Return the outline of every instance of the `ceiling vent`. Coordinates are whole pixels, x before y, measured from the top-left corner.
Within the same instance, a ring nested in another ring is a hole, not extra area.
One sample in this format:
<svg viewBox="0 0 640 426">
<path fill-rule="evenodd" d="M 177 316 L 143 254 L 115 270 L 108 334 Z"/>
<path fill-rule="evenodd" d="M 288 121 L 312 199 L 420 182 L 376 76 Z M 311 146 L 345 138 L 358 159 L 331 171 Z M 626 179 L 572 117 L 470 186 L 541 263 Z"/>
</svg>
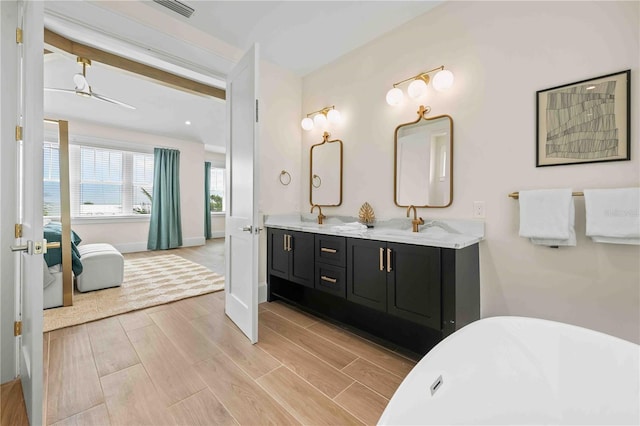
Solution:
<svg viewBox="0 0 640 426">
<path fill-rule="evenodd" d="M 189 19 L 193 13 L 196 10 L 179 1 L 175 0 L 153 0 L 154 2 L 163 6 Z"/>
</svg>

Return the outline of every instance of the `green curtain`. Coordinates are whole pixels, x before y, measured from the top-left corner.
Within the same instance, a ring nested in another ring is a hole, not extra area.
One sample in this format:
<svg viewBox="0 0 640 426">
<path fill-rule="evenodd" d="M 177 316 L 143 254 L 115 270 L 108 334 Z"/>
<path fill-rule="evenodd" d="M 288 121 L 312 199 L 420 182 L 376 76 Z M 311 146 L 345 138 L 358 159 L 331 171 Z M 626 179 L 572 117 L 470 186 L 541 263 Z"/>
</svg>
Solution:
<svg viewBox="0 0 640 426">
<path fill-rule="evenodd" d="M 179 174 L 180 154 L 178 150 L 154 148 L 154 174 L 152 204 L 149 234 L 147 246 L 149 250 L 169 249 L 178 247 L 182 245 L 180 190 Z"/>
<path fill-rule="evenodd" d="M 210 191 L 210 187 L 211 183 L 210 180 L 211 162 L 204 162 L 205 168 L 204 170 L 205 174 L 204 197 L 205 200 L 204 219 L 205 226 L 204 231 L 205 239 L 212 239 L 211 217 Z"/>
</svg>

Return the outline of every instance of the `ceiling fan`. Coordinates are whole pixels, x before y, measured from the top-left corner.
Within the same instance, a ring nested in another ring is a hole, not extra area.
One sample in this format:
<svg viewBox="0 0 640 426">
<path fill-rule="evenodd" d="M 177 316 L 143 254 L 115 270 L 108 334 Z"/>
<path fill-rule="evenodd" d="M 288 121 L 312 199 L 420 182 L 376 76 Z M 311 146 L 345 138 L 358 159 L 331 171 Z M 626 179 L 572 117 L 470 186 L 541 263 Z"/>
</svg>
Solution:
<svg viewBox="0 0 640 426">
<path fill-rule="evenodd" d="M 77 95 L 87 97 L 122 106 L 123 107 L 131 109 L 137 109 L 133 106 L 125 103 L 105 96 L 97 93 L 93 91 L 86 78 L 86 70 L 87 66 L 91 66 L 91 60 L 83 57 L 77 57 L 77 62 L 82 64 L 82 73 L 78 73 L 73 76 L 73 80 L 75 85 L 75 89 L 49 88 L 44 88 L 45 91 L 51 91 L 67 93 L 73 93 Z"/>
</svg>

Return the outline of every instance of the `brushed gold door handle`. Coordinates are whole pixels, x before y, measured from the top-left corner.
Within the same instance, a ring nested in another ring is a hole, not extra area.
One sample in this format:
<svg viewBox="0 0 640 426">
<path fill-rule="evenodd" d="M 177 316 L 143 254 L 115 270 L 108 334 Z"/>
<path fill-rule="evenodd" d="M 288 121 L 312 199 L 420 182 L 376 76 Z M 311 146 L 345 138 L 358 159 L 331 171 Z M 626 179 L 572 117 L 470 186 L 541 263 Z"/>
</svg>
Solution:
<svg viewBox="0 0 640 426">
<path fill-rule="evenodd" d="M 380 271 L 384 271 L 384 250 L 385 249 L 381 248 L 379 250 L 379 269 Z"/>
<path fill-rule="evenodd" d="M 391 260 L 391 249 L 387 248 L 387 272 L 391 272 L 392 271 Z"/>
<path fill-rule="evenodd" d="M 292 236 L 288 234 L 287 236 L 288 238 L 288 251 L 292 251 L 292 247 L 291 243 L 292 239 Z"/>
<path fill-rule="evenodd" d="M 321 252 L 331 253 L 333 254 L 337 253 L 337 250 L 335 249 L 328 248 L 322 247 L 321 250 Z"/>
<path fill-rule="evenodd" d="M 321 275 L 321 280 L 336 284 L 335 283 L 337 282 L 337 279 L 331 278 L 323 275 L 322 277 Z"/>
<path fill-rule="evenodd" d="M 47 243 L 45 239 L 43 242 L 35 242 L 28 240 L 27 244 L 15 246 L 10 247 L 11 251 L 16 252 L 25 252 L 30 255 L 37 254 L 46 254 L 48 249 L 54 249 L 62 247 L 60 242 L 55 242 Z"/>
<path fill-rule="evenodd" d="M 287 242 L 287 234 L 283 234 L 283 249 L 284 251 L 288 251 Z"/>
</svg>

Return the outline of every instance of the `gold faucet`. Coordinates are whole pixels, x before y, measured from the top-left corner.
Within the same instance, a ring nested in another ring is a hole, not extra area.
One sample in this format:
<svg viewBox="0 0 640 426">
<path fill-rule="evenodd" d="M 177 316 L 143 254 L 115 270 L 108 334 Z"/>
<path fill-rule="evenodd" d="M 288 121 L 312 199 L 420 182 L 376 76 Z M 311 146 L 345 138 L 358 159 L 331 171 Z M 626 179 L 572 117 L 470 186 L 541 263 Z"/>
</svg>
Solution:
<svg viewBox="0 0 640 426">
<path fill-rule="evenodd" d="M 317 219 L 318 224 L 323 224 L 323 219 L 327 217 L 326 216 L 322 214 L 321 208 L 320 205 L 314 204 L 313 204 L 311 208 L 310 213 L 313 213 L 314 208 L 317 207 L 318 207 L 319 213 Z"/>
<path fill-rule="evenodd" d="M 423 225 L 425 223 L 424 222 L 423 218 L 417 218 L 417 211 L 415 206 L 411 205 L 410 205 L 407 210 L 407 217 L 410 217 L 410 213 L 413 208 L 414 217 L 412 221 L 412 231 L 415 232 L 419 232 L 419 225 Z"/>
</svg>

